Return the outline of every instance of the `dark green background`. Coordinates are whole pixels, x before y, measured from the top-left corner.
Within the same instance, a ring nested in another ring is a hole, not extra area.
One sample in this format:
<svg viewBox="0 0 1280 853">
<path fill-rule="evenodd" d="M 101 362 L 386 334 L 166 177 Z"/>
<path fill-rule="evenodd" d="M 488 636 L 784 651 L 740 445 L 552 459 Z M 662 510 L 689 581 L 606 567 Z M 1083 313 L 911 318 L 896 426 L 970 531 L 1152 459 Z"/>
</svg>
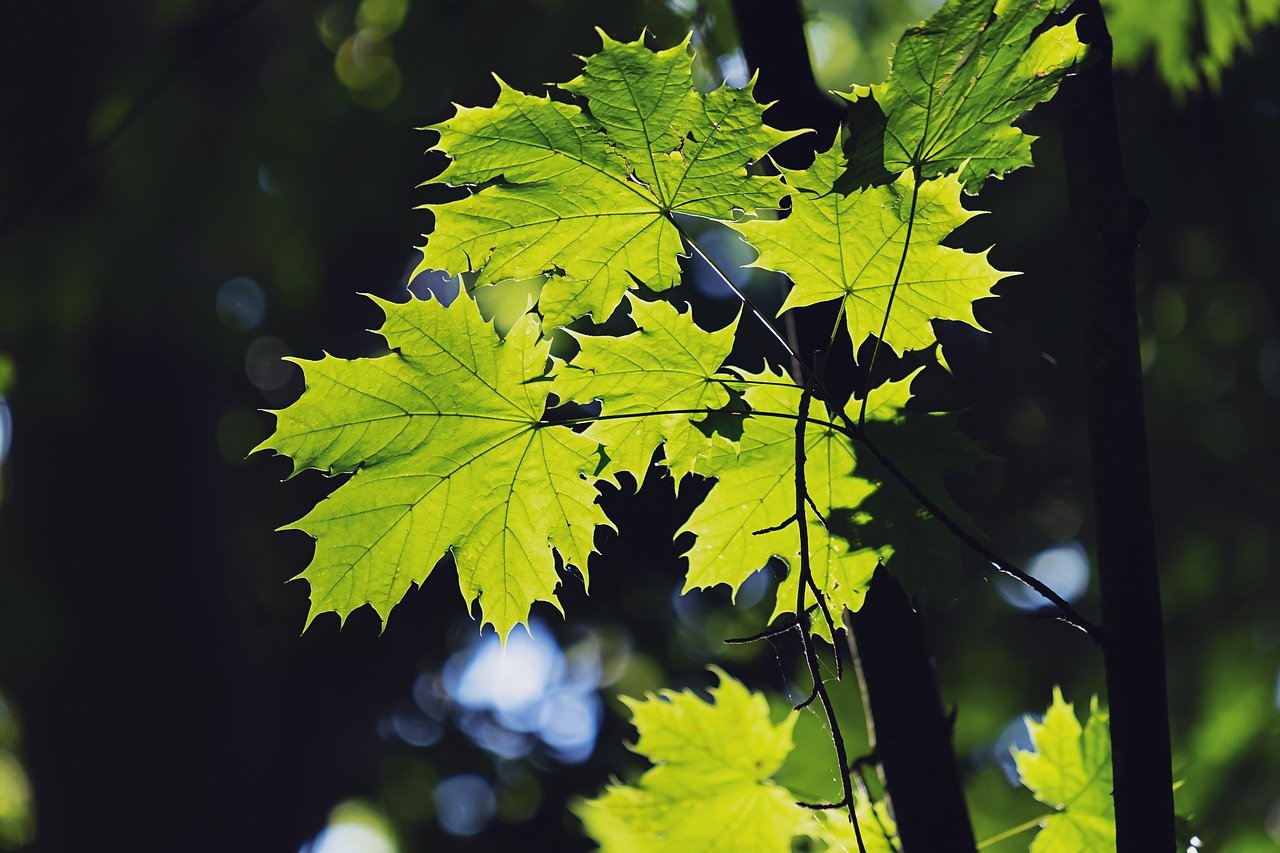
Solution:
<svg viewBox="0 0 1280 853">
<path fill-rule="evenodd" d="M 354 796 L 386 815 L 406 850 L 586 846 L 564 804 L 639 766 L 620 746 L 630 730 L 611 699 L 596 754 L 580 765 L 525 767 L 522 794 L 499 788 L 501 818 L 470 840 L 443 835 L 432 814 L 433 783 L 462 770 L 495 779 L 495 761 L 455 730 L 425 750 L 379 735 L 379 722 L 472 634 L 447 565 L 405 599 L 382 634 L 371 610 L 355 613 L 343 630 L 327 615 L 302 634 L 306 585 L 286 583 L 310 558 L 307 537 L 271 531 L 301 515 L 330 485 L 314 474 L 280 485 L 287 462 L 243 455 L 271 429 L 267 414 L 300 391 L 300 376 L 265 394 L 246 378 L 246 349 L 268 335 L 302 356 L 369 352 L 379 312 L 357 292 L 402 295 L 428 217 L 419 183 L 440 169 L 418 127 L 448 117 L 451 103 L 489 104 L 497 91 L 488 71 L 525 90 L 574 76 L 599 27 L 622 39 L 649 27 L 658 45 L 679 41 L 689 26 L 680 9 L 655 2 L 412 2 L 402 25 L 352 60 L 358 4 L 270 0 L 248 4 L 159 0 L 148 3 L 8 3 L 0 43 L 0 216 L 9 217 L 0 238 L 0 351 L 14 359 L 13 437 L 0 508 L 0 690 L 21 724 L 20 752 L 34 787 L 39 844 L 45 849 L 297 849 L 322 829 L 333 806 Z M 1120 120 L 1133 191 L 1151 207 L 1138 270 L 1155 505 L 1165 595 L 1178 802 L 1210 849 L 1271 850 L 1280 836 L 1280 499 L 1280 243 L 1273 232 L 1280 221 L 1280 39 L 1270 31 L 1224 76 L 1220 94 L 1174 98 L 1146 67 L 1119 77 Z M 1060 540 L 1090 541 L 1089 499 L 1073 284 L 1065 275 L 1064 193 L 1052 104 L 1030 117 L 1038 166 L 992 184 L 972 206 L 990 211 L 954 239 L 1023 274 L 977 308 L 991 336 L 952 330 L 954 381 L 934 376 L 935 403 L 969 408 L 960 424 L 1008 463 L 984 463 L 955 490 L 1003 552 L 1021 560 Z M 569 624 L 544 611 L 566 644 L 589 628 L 632 651 L 615 691 L 703 685 L 710 661 L 775 694 L 801 680 L 792 646 L 727 657 L 718 640 L 762 625 L 768 601 L 741 615 L 726 610 L 727 595 L 700 596 L 700 618 L 679 623 L 669 601 L 683 571 L 669 539 L 696 497 L 655 479 L 640 497 L 608 496 L 621 533 L 601 536 L 589 600 L 575 587 L 565 595 Z M 947 703 L 958 706 L 957 738 L 980 839 L 1042 812 L 993 762 L 992 742 L 1012 719 L 1045 706 L 1056 683 L 1081 707 L 1102 687 L 1101 658 L 1086 640 L 1058 624 L 1027 620 L 1003 602 L 978 565 L 969 562 L 940 581 L 927 614 Z M 921 13 L 891 2 L 814 2 L 832 50 L 819 73 L 831 87 L 882 77 L 892 35 Z M 220 285 L 240 275 L 259 281 L 268 300 L 265 322 L 250 332 L 228 327 L 214 309 Z M 729 53 L 737 42 L 727 8 L 716 1 L 694 12 L 709 53 Z M 806 716 L 798 773 L 830 762 L 815 721 Z M 709 326 L 733 313 L 724 302 L 695 306 Z M 853 683 L 835 687 L 860 732 Z M 994 849 L 1022 850 L 1027 835 Z M 1081 606 L 1096 614 L 1093 585 Z"/>
</svg>

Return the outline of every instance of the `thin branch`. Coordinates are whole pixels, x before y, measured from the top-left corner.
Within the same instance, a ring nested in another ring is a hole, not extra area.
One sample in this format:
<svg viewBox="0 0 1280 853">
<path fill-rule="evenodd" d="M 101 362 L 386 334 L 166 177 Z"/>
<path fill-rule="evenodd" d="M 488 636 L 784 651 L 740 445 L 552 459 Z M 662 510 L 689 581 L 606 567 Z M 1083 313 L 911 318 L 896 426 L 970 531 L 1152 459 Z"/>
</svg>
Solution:
<svg viewBox="0 0 1280 853">
<path fill-rule="evenodd" d="M 837 626 L 835 624 L 824 593 L 818 588 L 810 573 L 804 579 L 813 593 L 822 612 L 832 640 L 833 654 L 836 670 L 836 679 L 840 680 L 843 676 L 843 666 L 836 637 Z"/>
<path fill-rule="evenodd" d="M 799 570 L 796 613 L 805 612 L 805 592 L 812 585 L 820 604 L 824 598 L 812 580 L 807 519 L 806 486 L 806 436 L 807 418 L 812 398 L 813 383 L 805 384 L 799 404 L 795 433 L 795 511 L 799 534 Z M 848 765 L 847 753 L 837 717 L 823 681 L 811 632 L 806 627 L 802 634 L 805 656 L 814 685 L 814 693 L 823 705 L 837 757 L 845 803 L 854 831 L 860 853 L 867 853 L 856 813 L 856 804 L 849 775 L 843 771 Z"/>
<path fill-rule="evenodd" d="M 781 345 L 792 361 L 793 369 L 798 366 L 802 372 L 809 373 L 808 369 L 803 363 L 792 346 L 746 294 L 737 286 L 719 266 L 682 227 L 672 215 L 670 220 L 687 246 L 693 250 L 732 291 Z"/>
<path fill-rule="evenodd" d="M 867 764 L 875 765 L 874 752 L 854 760 L 847 770 L 857 778 L 859 792 L 869 805 L 869 809 L 880 833 L 887 844 L 891 853 L 899 853 L 897 845 L 893 841 L 894 833 L 889 830 L 884 821 L 871 796 L 870 787 L 868 786 L 864 769 Z"/>
<path fill-rule="evenodd" d="M 773 627 L 749 636 L 724 639 L 723 643 L 734 645 L 751 643 L 783 636 L 802 627 L 802 620 L 798 618 L 782 625 Z"/>
<path fill-rule="evenodd" d="M 826 386 L 815 373 L 801 362 L 809 380 L 822 392 L 829 411 L 833 411 L 842 425 L 832 427 L 852 440 L 862 444 L 891 476 L 896 480 L 915 498 L 917 502 L 940 522 L 963 544 L 989 562 L 994 568 L 1030 588 L 1060 610 L 1052 617 L 1083 632 L 1096 642 L 1102 643 L 1102 630 L 1077 612 L 1072 605 L 1046 585 L 1020 568 L 1013 562 L 1002 557 L 969 533 L 907 477 L 904 472 L 870 441 L 862 427 L 852 421 L 843 407 L 834 403 Z M 789 345 L 742 292 L 733 284 L 719 267 L 712 264 L 713 269 L 773 334 L 789 354 L 794 354 Z M 681 231 L 682 238 L 702 257 L 706 257 L 700 248 L 685 232 Z"/>
<path fill-rule="evenodd" d="M 779 531 L 787 528 L 792 524 L 797 522 L 797 517 L 793 515 L 782 522 L 778 524 L 763 528 L 752 532 L 752 535 L 757 536 Z"/>
<path fill-rule="evenodd" d="M 832 810 L 846 808 L 848 803 L 844 801 L 832 803 L 821 803 L 797 801 L 795 805 L 812 810 Z M 866 853 L 865 852 L 865 847 L 860 848 Z"/>
<path fill-rule="evenodd" d="M 557 426 L 571 426 L 618 419 L 639 418 L 673 415 L 719 415 L 745 417 L 753 416 L 779 418 L 793 421 L 797 420 L 797 414 L 789 412 L 777 412 L 753 409 L 746 411 L 740 411 L 706 408 L 691 408 L 685 409 L 650 410 L 641 412 L 591 415 L 552 420 L 543 419 L 535 423 L 536 427 Z M 826 427 L 845 435 L 845 429 L 834 422 L 811 418 L 808 422 Z"/>
<path fill-rule="evenodd" d="M 836 414 L 844 423 L 844 432 L 861 443 L 890 475 L 904 487 L 920 505 L 946 527 L 960 542 L 983 558 L 999 571 L 1027 586 L 1059 609 L 1052 617 L 1080 630 L 1096 642 L 1102 643 L 1102 630 L 1077 612 L 1073 606 L 1052 589 L 1011 562 L 1003 558 L 968 532 L 944 511 L 916 485 L 866 436 L 865 432 L 851 421 L 842 410 Z"/>
</svg>

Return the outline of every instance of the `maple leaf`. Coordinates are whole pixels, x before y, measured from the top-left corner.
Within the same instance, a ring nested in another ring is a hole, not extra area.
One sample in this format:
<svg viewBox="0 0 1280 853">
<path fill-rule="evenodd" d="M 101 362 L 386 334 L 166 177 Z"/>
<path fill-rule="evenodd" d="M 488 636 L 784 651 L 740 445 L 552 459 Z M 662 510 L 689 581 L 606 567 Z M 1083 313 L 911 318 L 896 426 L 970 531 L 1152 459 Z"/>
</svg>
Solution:
<svg viewBox="0 0 1280 853">
<path fill-rule="evenodd" d="M 790 840 L 815 828 L 812 816 L 797 804 L 790 791 L 768 778 L 779 769 L 793 748 L 792 731 L 798 715 L 791 713 L 778 724 L 771 722 L 767 700 L 714 667 L 720 685 L 710 689 L 710 701 L 704 701 L 692 692 L 664 690 L 641 701 L 622 696 L 640 736 L 632 749 L 655 764 L 632 786 L 613 784 L 598 798 L 579 803 L 575 810 L 589 833 L 608 851 L 681 850 L 790 850 Z"/>
<path fill-rule="evenodd" d="M 915 169 L 925 179 L 958 172 L 967 192 L 975 193 L 990 174 L 999 176 L 1031 163 L 1031 137 L 1012 124 L 1023 112 L 1052 97 L 1064 77 L 1083 59 L 1085 48 L 1076 35 L 1075 21 L 1045 28 L 1045 23 L 1067 5 L 1069 0 L 1041 0 L 1035 2 L 951 0 L 927 21 L 906 31 L 893 54 L 890 76 L 883 84 L 855 89 L 845 97 L 852 101 L 873 96 L 885 116 L 883 147 L 885 168 L 891 173 Z"/>
<path fill-rule="evenodd" d="M 621 697 L 631 711 L 639 737 L 632 749 L 655 764 L 633 785 L 611 784 L 601 796 L 575 804 L 574 811 L 604 850 L 621 853 L 656 849 L 790 851 L 793 837 L 804 836 L 823 840 L 831 850 L 858 850 L 851 825 L 840 812 L 825 816 L 799 806 L 795 794 L 772 779 L 793 750 L 792 732 L 799 715 L 791 711 L 778 723 L 772 722 L 768 701 L 716 667 L 711 667 L 719 682 L 705 701 L 690 691 L 665 690 L 641 700 Z M 871 805 L 861 797 L 856 808 L 868 853 L 889 853 L 889 841 L 878 831 Z"/>
<path fill-rule="evenodd" d="M 786 190 L 776 177 L 749 175 L 746 168 L 793 134 L 765 127 L 750 84 L 742 90 L 724 86 L 705 94 L 693 90 L 688 42 L 654 53 L 639 40 L 620 44 L 601 32 L 603 50 L 587 59 L 583 75 L 559 88 L 585 101 L 586 108 L 518 92 L 499 80 L 498 99 L 491 108 L 458 107 L 455 116 L 433 127 L 440 137 L 436 148 L 453 158 L 439 180 L 472 190 L 466 198 L 429 207 L 437 219 L 418 270 L 477 271 L 475 286 L 551 273 L 538 303 L 547 326 L 560 326 L 586 314 L 604 320 L 637 280 L 658 291 L 679 283 L 681 240 L 672 213 L 730 220 L 735 211 L 777 207 Z"/>
<path fill-rule="evenodd" d="M 1041 723 L 1027 717 L 1026 722 L 1035 751 L 1014 750 L 1014 758 L 1022 783 L 1042 802 L 1056 809 L 1057 813 L 1047 817 L 1030 847 L 1031 853 L 1076 853 L 1083 851 L 1115 850 L 1114 802 L 1112 796 L 1111 749 L 1107 713 L 1099 708 L 1097 698 L 1092 700 L 1087 721 L 1082 729 L 1071 704 L 1064 700 L 1060 688 L 1055 687 L 1052 702 Z"/>
<path fill-rule="evenodd" d="M 622 470 L 635 476 L 638 485 L 643 483 L 655 449 L 664 446 L 665 464 L 676 481 L 698 469 L 699 461 L 711 451 L 711 439 L 692 424 L 702 413 L 727 406 L 730 397 L 717 373 L 732 349 L 738 320 L 715 332 L 706 332 L 695 324 L 691 310 L 683 313 L 668 303 L 629 298 L 631 317 L 638 330 L 620 337 L 573 334 L 582 349 L 568 364 L 555 372 L 552 389 L 562 400 L 602 401 L 601 419 L 593 423 L 584 433 L 604 446 L 609 460 L 604 472 L 614 478 Z"/>
<path fill-rule="evenodd" d="M 750 575 L 776 556 L 787 562 L 792 569 L 780 585 L 774 617 L 794 611 L 797 598 L 799 535 L 795 523 L 770 531 L 795 515 L 795 422 L 802 391 L 784 374 L 767 368 L 759 374 L 739 373 L 745 385 L 744 399 L 754 414 L 746 419 L 736 447 L 716 442 L 699 471 L 718 480 L 678 533 L 693 532 L 697 539 L 686 554 L 689 564 L 684 591 L 725 583 L 735 592 Z M 873 549 L 850 549 L 847 540 L 828 531 L 824 518 L 854 509 L 874 490 L 871 483 L 853 475 L 855 460 L 849 440 L 822 422 L 829 418 L 822 401 L 813 400 L 806 430 L 806 487 L 822 518 L 807 512 L 811 573 L 817 586 L 823 591 L 836 620 L 844 608 L 859 609 L 879 557 Z M 825 636 L 826 630 L 816 619 L 813 630 Z"/>
<path fill-rule="evenodd" d="M 567 428 L 543 423 L 549 383 L 529 381 L 543 377 L 550 351 L 532 315 L 523 316 L 500 341 L 471 300 L 460 296 L 447 308 L 437 301 L 377 302 L 387 316 L 380 333 L 393 352 L 376 358 L 301 360 L 308 388 L 298 401 L 277 413 L 276 432 L 260 446 L 293 458 L 296 471 L 309 466 L 332 474 L 354 472 L 348 480 L 289 529 L 301 529 L 317 539 L 314 559 L 301 575 L 311 586 L 310 622 L 319 612 L 336 611 L 342 618 L 366 602 L 384 619 L 413 584 L 421 584 L 447 549 L 453 552 L 463 597 L 470 606 L 479 598 L 483 624 L 493 624 L 503 638 L 515 625 L 526 621 L 535 600 L 559 606 L 554 594 L 558 579 L 552 547 L 585 575 L 595 527 L 608 524 L 587 475 L 597 466 L 597 443 Z"/>
<path fill-rule="evenodd" d="M 976 215 L 961 206 L 959 181 L 952 175 L 925 182 L 916 190 L 912 174 L 904 171 L 893 183 L 843 193 L 834 188 L 845 166 L 840 137 L 834 146 L 819 155 L 810 169 L 803 171 L 783 170 L 792 189 L 792 212 L 783 220 L 757 220 L 731 224 L 759 254 L 752 266 L 784 273 L 795 283 L 779 312 L 837 299 L 853 342 L 879 332 L 894 295 L 883 342 L 897 350 L 927 348 L 936 339 L 930 321 L 936 318 L 959 320 L 977 326 L 971 303 L 990 294 L 993 285 L 1007 275 L 990 266 L 986 253 L 973 254 L 939 244 L 949 233 Z"/>
</svg>

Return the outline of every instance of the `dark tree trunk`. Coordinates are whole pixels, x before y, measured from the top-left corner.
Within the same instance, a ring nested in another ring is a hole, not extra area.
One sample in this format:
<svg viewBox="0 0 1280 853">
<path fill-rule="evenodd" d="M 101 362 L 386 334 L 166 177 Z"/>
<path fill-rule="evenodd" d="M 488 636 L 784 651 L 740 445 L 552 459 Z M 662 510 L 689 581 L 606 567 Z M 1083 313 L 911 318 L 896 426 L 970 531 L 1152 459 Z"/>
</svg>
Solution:
<svg viewBox="0 0 1280 853">
<path fill-rule="evenodd" d="M 1091 61 L 1085 69 L 1062 85 L 1064 163 L 1068 185 L 1072 246 L 1081 295 L 1083 336 L 1106 679 L 1110 709 L 1118 851 L 1170 851 L 1175 845 L 1169 728 L 1161 604 L 1154 541 L 1142 394 L 1134 267 L 1138 232 L 1146 212 L 1127 192 L 1117 128 L 1111 76 L 1111 42 L 1098 0 L 1081 0 L 1072 8 L 1084 14 L 1079 25 L 1082 37 L 1090 44 Z"/>
<path fill-rule="evenodd" d="M 846 617 L 846 628 L 866 700 L 868 728 L 905 853 L 975 850 L 973 836 L 951 740 L 951 726 L 943 709 L 919 614 L 913 610 L 904 590 L 885 570 L 878 571 L 861 611 Z M 766 114 L 766 123 L 781 129 L 809 128 L 818 132 L 793 139 L 776 150 L 773 158 L 782 165 L 798 169 L 811 161 L 815 149 L 828 145 L 844 112 L 818 88 L 811 67 L 804 35 L 802 10 L 797 0 L 731 0 L 747 64 L 759 71 L 756 93 L 761 102 L 778 101 Z M 831 325 L 829 320 L 819 329 L 800 328 L 799 354 L 806 356 L 825 341 Z M 852 387 L 852 383 L 832 375 L 833 383 Z"/>
<path fill-rule="evenodd" d="M 953 748 L 951 720 L 945 714 L 919 614 L 912 607 L 905 589 L 882 567 L 873 578 L 863 609 L 846 615 L 845 622 L 867 705 L 869 732 L 874 755 L 877 760 L 904 851 L 975 851 L 973 835 Z"/>
</svg>

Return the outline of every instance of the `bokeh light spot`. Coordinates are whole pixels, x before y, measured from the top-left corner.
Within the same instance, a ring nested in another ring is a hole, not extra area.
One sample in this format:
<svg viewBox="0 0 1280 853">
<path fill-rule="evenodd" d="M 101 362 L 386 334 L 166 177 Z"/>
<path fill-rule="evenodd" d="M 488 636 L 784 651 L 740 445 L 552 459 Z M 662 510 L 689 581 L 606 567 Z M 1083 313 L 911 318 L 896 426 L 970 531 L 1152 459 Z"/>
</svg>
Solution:
<svg viewBox="0 0 1280 853">
<path fill-rule="evenodd" d="M 450 658 L 439 681 L 426 675 L 419 677 L 413 695 L 420 710 L 430 718 L 438 718 L 444 706 L 439 692 L 458 707 L 457 726 L 482 748 L 505 760 L 527 757 L 541 741 L 559 762 L 571 764 L 586 760 L 594 749 L 603 709 L 597 693 L 602 675 L 601 644 L 593 635 L 563 651 L 546 626 L 534 620 L 530 632 L 517 628 L 508 638 L 504 648 L 493 631 Z"/>
<path fill-rule="evenodd" d="M 300 853 L 398 853 L 399 847 L 389 822 L 379 811 L 359 801 L 351 800 L 337 805 L 330 814 L 328 826 L 311 842 L 301 848 Z"/>
<path fill-rule="evenodd" d="M 12 430 L 12 420 L 10 408 L 7 401 L 3 395 L 0 395 L 0 463 L 3 463 L 7 457 L 11 442 Z"/>
<path fill-rule="evenodd" d="M 437 785 L 434 792 L 438 820 L 442 828 L 450 834 L 461 836 L 476 835 L 492 819 L 496 811 L 496 800 L 493 789 L 484 778 L 473 774 L 465 774 L 447 778 Z"/>
<path fill-rule="evenodd" d="M 1089 585 L 1090 565 L 1087 553 L 1079 543 L 1073 541 L 1044 550 L 1036 555 L 1025 565 L 1025 572 L 1045 584 L 1069 602 L 1073 602 L 1085 593 Z M 1048 602 L 1036 592 L 1018 581 L 1000 574 L 995 581 L 998 592 L 1008 603 L 1022 611 L 1033 611 L 1049 606 Z"/>
<path fill-rule="evenodd" d="M 253 341 L 246 351 L 245 362 L 246 373 L 250 382 L 262 391 L 274 391 L 283 387 L 297 375 L 297 366 L 283 359 L 291 354 L 289 347 L 280 339 L 268 336 Z"/>
<path fill-rule="evenodd" d="M 216 310 L 220 320 L 230 328 L 243 331 L 255 328 L 261 324 L 265 317 L 267 302 L 264 291 L 256 281 L 247 277 L 237 277 L 226 282 L 219 288 L 216 298 Z"/>
<path fill-rule="evenodd" d="M 1013 755 L 1013 751 L 1028 751 L 1033 749 L 1033 743 L 1024 716 L 1020 715 L 1002 729 L 991 749 L 991 759 L 1000 766 L 1010 784 L 1018 787 L 1021 783 Z"/>
</svg>

